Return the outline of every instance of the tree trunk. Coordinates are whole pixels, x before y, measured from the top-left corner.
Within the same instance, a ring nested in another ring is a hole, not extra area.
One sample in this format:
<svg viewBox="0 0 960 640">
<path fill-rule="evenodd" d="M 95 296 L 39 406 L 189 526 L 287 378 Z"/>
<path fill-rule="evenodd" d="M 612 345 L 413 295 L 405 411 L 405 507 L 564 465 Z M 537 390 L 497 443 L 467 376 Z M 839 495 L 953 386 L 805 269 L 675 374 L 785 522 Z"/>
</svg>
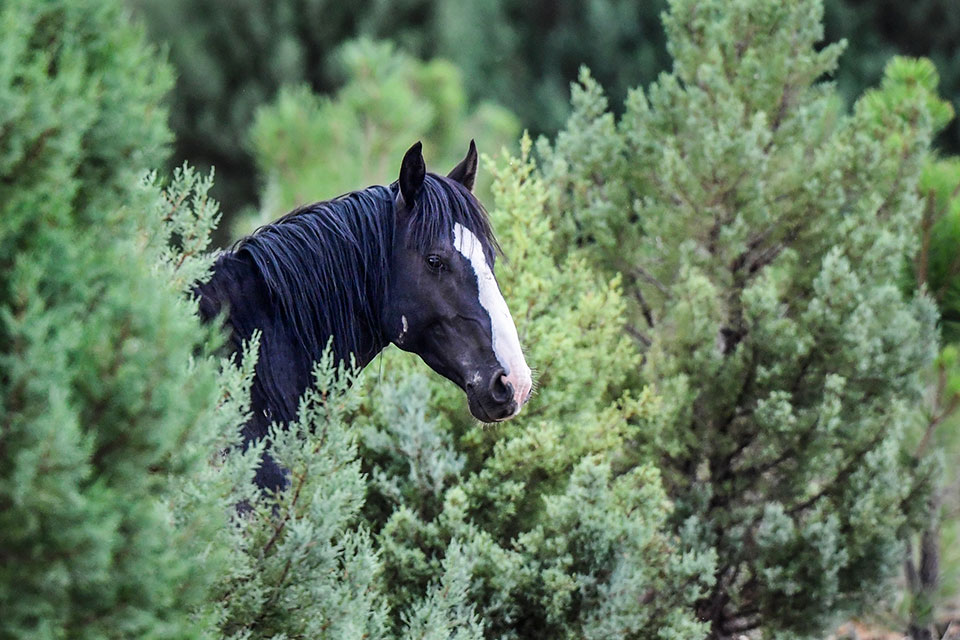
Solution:
<svg viewBox="0 0 960 640">
<path fill-rule="evenodd" d="M 931 499 L 928 525 L 921 533 L 919 543 L 919 571 L 916 566 L 912 546 L 908 545 L 908 554 L 906 562 L 906 572 L 908 584 L 912 597 L 911 616 L 907 631 L 911 640 L 938 640 L 938 635 L 935 629 L 935 604 L 936 592 L 939 582 L 940 550 L 939 546 L 940 542 L 939 512 L 941 503 L 939 493 L 936 489 Z"/>
</svg>

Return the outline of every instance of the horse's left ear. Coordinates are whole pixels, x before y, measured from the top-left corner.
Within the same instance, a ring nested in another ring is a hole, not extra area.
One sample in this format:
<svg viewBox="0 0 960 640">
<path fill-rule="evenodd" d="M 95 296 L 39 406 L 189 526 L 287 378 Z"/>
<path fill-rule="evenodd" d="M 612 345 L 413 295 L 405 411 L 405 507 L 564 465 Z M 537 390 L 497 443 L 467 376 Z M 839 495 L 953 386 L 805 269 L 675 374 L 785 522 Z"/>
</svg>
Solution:
<svg viewBox="0 0 960 640">
<path fill-rule="evenodd" d="M 469 190 L 473 191 L 478 165 L 478 156 L 475 141 L 471 139 L 468 151 L 464 159 L 455 167 L 449 172 L 448 177 L 459 182 Z"/>
<path fill-rule="evenodd" d="M 422 187 L 425 177 L 425 165 L 422 153 L 422 145 L 419 140 L 406 152 L 402 161 L 399 178 L 399 186 L 402 197 L 407 207 L 412 207 Z"/>
</svg>

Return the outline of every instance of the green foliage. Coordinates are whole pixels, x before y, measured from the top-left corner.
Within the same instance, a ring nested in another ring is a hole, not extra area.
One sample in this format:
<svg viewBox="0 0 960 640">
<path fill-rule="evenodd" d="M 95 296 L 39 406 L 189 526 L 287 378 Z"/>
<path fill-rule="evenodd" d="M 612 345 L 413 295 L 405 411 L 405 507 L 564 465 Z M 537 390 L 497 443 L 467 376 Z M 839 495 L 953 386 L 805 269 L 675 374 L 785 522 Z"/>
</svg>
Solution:
<svg viewBox="0 0 960 640">
<path fill-rule="evenodd" d="M 138 185 L 146 168 L 161 163 L 169 136 L 158 101 L 170 84 L 169 70 L 156 59 L 140 30 L 129 25 L 117 2 L 13 2 L 0 7 L 0 264 L 4 275 L 0 288 L 0 556 L 0 636 L 38 638 L 181 637 L 197 632 L 197 623 L 190 616 L 206 578 L 190 557 L 181 555 L 168 506 L 170 476 L 188 472 L 198 462 L 189 444 L 203 429 L 204 410 L 215 398 L 214 370 L 192 356 L 204 343 L 192 307 L 143 241 L 148 236 L 139 211 L 149 201 Z"/>
<path fill-rule="evenodd" d="M 629 87 L 647 85 L 671 64 L 659 18 L 667 1 L 628 2 L 623 0 L 548 0 L 534 3 L 512 0 L 465 3 L 452 0 L 359 0 L 348 5 L 330 0 L 279 0 L 269 3 L 172 0 L 166 2 L 127 0 L 145 19 L 156 42 L 167 45 L 179 78 L 172 99 L 172 125 L 177 134 L 177 161 L 218 167 L 217 193 L 230 213 L 256 200 L 257 186 L 253 161 L 246 146 L 246 134 L 257 107 L 274 101 L 281 87 L 305 85 L 321 95 L 333 92 L 345 80 L 334 61 L 336 48 L 344 41 L 359 37 L 389 39 L 414 56 L 449 59 L 463 72 L 470 103 L 491 100 L 510 107 L 532 131 L 553 135 L 569 115 L 568 84 L 576 78 L 580 65 L 587 65 L 612 98 L 618 115 Z M 848 104 L 882 77 L 886 61 L 896 53 L 930 56 L 945 75 L 942 89 L 955 101 L 960 93 L 959 18 L 951 0 L 882 1 L 826 0 L 826 41 L 850 40 L 850 50 L 835 73 L 839 89 Z M 948 150 L 960 150 L 960 126 L 954 124 L 942 140 Z"/>
<path fill-rule="evenodd" d="M 385 612 L 377 585 L 380 566 L 366 531 L 352 527 L 363 500 L 365 488 L 344 414 L 357 395 L 348 391 L 352 377 L 334 367 L 329 356 L 316 366 L 316 386 L 308 391 L 301 400 L 298 423 L 283 429 L 275 425 L 269 437 L 272 455 L 290 474 L 290 487 L 274 495 L 249 494 L 242 513 L 235 518 L 235 575 L 218 585 L 214 598 L 222 606 L 221 631 L 228 638 L 306 637 L 315 638 L 351 638 L 382 637 Z M 241 454 L 234 450 L 227 458 Z"/>
<path fill-rule="evenodd" d="M 190 611 L 198 637 L 219 638 L 218 628 L 229 613 L 229 601 L 221 597 L 225 586 L 249 577 L 255 560 L 245 554 L 244 529 L 237 524 L 235 512 L 238 504 L 250 504 L 258 497 L 253 479 L 263 445 L 241 449 L 240 427 L 249 419 L 250 394 L 260 341 L 257 335 L 237 356 L 228 358 L 204 354 L 195 364 L 200 371 L 214 371 L 215 393 L 203 407 L 197 421 L 200 427 L 177 443 L 179 455 L 195 463 L 167 476 L 166 498 L 172 530 L 168 542 L 182 558 L 190 559 L 196 577 L 192 583 L 181 582 L 177 587 L 192 596 Z M 218 204 L 209 197 L 213 173 L 205 178 L 187 166 L 175 171 L 169 185 L 162 189 L 154 177 L 145 183 L 145 215 L 140 250 L 148 255 L 166 281 L 174 286 L 180 300 L 190 299 L 194 283 L 207 278 L 215 256 L 206 252 L 212 231 L 219 220 Z M 223 340 L 213 326 L 203 331 L 203 354 L 215 352 Z M 144 557 L 143 562 L 157 562 L 163 559 Z M 190 310 L 195 316 L 197 307 L 191 302 Z"/>
<path fill-rule="evenodd" d="M 258 494 L 251 480 L 263 445 L 241 449 L 239 428 L 249 417 L 249 393 L 259 344 L 254 339 L 239 359 L 218 360 L 211 354 L 222 341 L 217 332 L 200 326 L 189 290 L 209 272 L 213 257 L 205 252 L 219 213 L 207 194 L 213 181 L 185 168 L 162 190 L 146 169 L 161 162 L 168 134 L 158 102 L 170 76 L 114 2 L 9 3 L 0 10 L 0 42 L 6 51 L 0 69 L 0 99 L 6 106 L 0 139 L 0 243 L 5 276 L 0 289 L 0 556 L 0 635 L 6 638 L 248 638 L 306 634 L 312 637 L 382 637 L 383 595 L 375 588 L 380 566 L 367 534 L 353 526 L 365 490 L 352 443 L 340 418 L 350 397 L 324 404 L 319 400 L 342 392 L 349 378 L 335 384 L 329 364 L 318 372 L 319 388 L 304 399 L 301 425 L 273 435 L 274 450 L 296 479 L 291 491 L 275 497 Z M 442 605 L 459 613 L 444 593 L 417 609 L 426 616 Z"/>
<path fill-rule="evenodd" d="M 451 544 L 441 565 L 441 578 L 430 586 L 428 598 L 414 605 L 410 612 L 402 616 L 409 629 L 403 636 L 412 640 L 481 640 L 483 636 L 483 629 L 475 613 L 473 606 L 469 604 L 470 568 L 458 544 Z"/>
<path fill-rule="evenodd" d="M 471 136 L 494 146 L 514 140 L 519 128 L 512 114 L 490 103 L 468 111 L 460 72 L 447 61 L 420 62 L 386 44 L 361 40 L 344 45 L 339 54 L 348 81 L 332 98 L 312 94 L 306 86 L 282 90 L 276 102 L 259 110 L 250 137 L 255 156 L 266 182 L 261 199 L 260 223 L 269 221 L 297 206 L 328 198 L 372 184 L 384 184 L 395 180 L 404 151 L 420 138 L 428 149 L 431 167 L 452 167 L 462 158 Z"/>
<path fill-rule="evenodd" d="M 947 343 L 960 343 L 960 249 L 960 158 L 951 157 L 930 162 L 924 166 L 919 185 L 920 194 L 924 197 L 925 206 L 921 229 L 921 245 L 914 264 L 914 278 L 917 285 L 925 286 L 939 306 L 942 338 Z"/>
<path fill-rule="evenodd" d="M 552 213 L 560 230 L 554 248 L 558 254 L 584 250 L 604 273 L 621 273 L 633 303 L 629 321 L 646 351 L 641 373 L 662 400 L 662 418 L 643 434 L 644 447 L 660 464 L 667 492 L 677 504 L 672 523 L 696 548 L 716 550 L 718 560 L 714 590 L 696 607 L 716 637 L 760 627 L 765 633 L 815 637 L 838 615 L 875 603 L 903 557 L 898 531 L 921 504 L 903 434 L 920 421 L 924 371 L 936 347 L 934 306 L 923 296 L 905 299 L 898 286 L 904 255 L 913 254 L 922 207 L 915 191 L 931 136 L 950 113 L 935 96 L 935 75 L 929 62 L 899 59 L 889 65 L 882 87 L 863 96 L 847 116 L 832 86 L 815 82 L 835 67 L 841 46 L 814 47 L 822 39 L 821 2 L 673 0 L 664 19 L 675 67 L 647 89 L 632 91 L 619 121 L 610 114 L 600 87 L 585 71 L 574 91 L 574 114 L 553 145 L 540 144 Z"/>
<path fill-rule="evenodd" d="M 407 52 L 425 59 L 437 57 L 452 60 L 463 73 L 467 98 L 472 106 L 490 101 L 506 105 L 537 131 L 555 131 L 567 114 L 567 86 L 580 64 L 587 63 L 619 98 L 638 80 L 649 81 L 668 63 L 658 17 L 665 4 L 662 0 L 638 3 L 608 0 L 586 3 L 570 0 L 534 4 L 512 0 L 468 4 L 446 0 L 361 0 L 347 4 L 330 0 L 285 0 L 226 4 L 214 1 L 174 0 L 167 2 L 127 0 L 145 20 L 155 41 L 169 47 L 171 61 L 179 73 L 172 99 L 172 126 L 177 135 L 177 162 L 216 166 L 220 177 L 216 193 L 230 213 L 255 200 L 257 187 L 253 160 L 246 145 L 247 133 L 257 108 L 277 100 L 282 87 L 305 86 L 316 93 L 330 94 L 348 80 L 335 52 L 344 41 L 360 37 L 391 40 Z"/>
<path fill-rule="evenodd" d="M 940 91 L 955 105 L 960 98 L 960 16 L 953 0 L 919 0 L 909 3 L 881 0 L 868 2 L 861 0 L 827 0 L 825 20 L 827 40 L 849 40 L 849 49 L 838 70 L 836 77 L 839 89 L 850 103 L 867 88 L 879 82 L 883 75 L 886 62 L 896 54 L 929 57 L 943 75 Z M 937 138 L 940 147 L 953 153 L 960 151 L 960 123 L 955 121 Z"/>
<path fill-rule="evenodd" d="M 664 530 L 671 510 L 655 468 L 640 463 L 634 443 L 638 423 L 651 423 L 657 414 L 657 400 L 644 390 L 633 396 L 622 389 L 634 380 L 639 356 L 623 331 L 624 302 L 617 277 L 608 282 L 595 278 L 579 256 L 556 261 L 549 253 L 554 231 L 543 213 L 547 190 L 528 157 L 529 140 L 523 140 L 521 157 L 504 159 L 492 166 L 495 201 L 491 214 L 508 259 L 498 268 L 498 280 L 515 318 L 529 359 L 539 370 L 540 389 L 518 418 L 496 426 L 480 427 L 464 411 L 462 393 L 446 381 L 424 376 L 422 365 L 394 350 L 363 376 L 371 391 L 361 411 L 363 464 L 372 481 L 364 513 L 381 546 L 388 599 L 394 615 L 442 576 L 452 553 L 472 576 L 468 593 L 487 637 L 694 638 L 705 630 L 692 615 L 691 603 L 708 587 L 714 560 L 712 553 L 698 553 Z"/>
<path fill-rule="evenodd" d="M 2 6 L 0 64 L 0 130 L 4 131 L 0 170 L 0 200 L 4 208 L 4 236 L 0 251 L 5 272 L 23 241 L 42 227 L 63 225 L 69 220 L 90 225 L 103 221 L 101 208 L 116 204 L 136 184 L 141 171 L 164 160 L 170 136 L 165 124 L 166 112 L 157 104 L 171 84 L 170 69 L 157 63 L 139 28 L 103 29 L 103 25 L 125 20 L 116 3 L 81 3 L 71 8 L 59 4 L 15 1 Z"/>
<path fill-rule="evenodd" d="M 493 99 L 514 109 L 525 125 L 538 132 L 554 132 L 562 126 L 568 114 L 568 87 L 581 65 L 588 65 L 618 101 L 625 98 L 629 87 L 651 81 L 670 63 L 659 18 L 666 5 L 665 1 L 627 2 L 620 0 L 597 0 L 585 3 L 577 0 L 557 0 L 541 3 L 507 0 L 466 4 L 449 0 L 432 1 L 433 21 L 419 50 L 450 58 L 465 74 L 472 99 Z"/>
<path fill-rule="evenodd" d="M 919 246 L 911 266 L 908 290 L 922 289 L 930 294 L 938 306 L 941 336 L 944 344 L 930 372 L 927 419 L 915 436 L 914 458 L 923 460 L 930 472 L 933 491 L 926 510 L 924 526 L 916 535 L 910 536 L 907 560 L 907 589 L 904 594 L 905 626 L 930 632 L 948 602 L 960 592 L 960 558 L 953 543 L 959 526 L 955 496 L 960 477 L 951 461 L 960 449 L 960 413 L 960 361 L 957 344 L 960 339 L 960 262 L 957 249 L 960 244 L 960 165 L 955 158 L 942 159 L 931 158 L 923 167 L 918 186 L 923 203 Z"/>
<path fill-rule="evenodd" d="M 171 126 L 176 133 L 176 163 L 188 160 L 196 166 L 216 166 L 220 177 L 215 193 L 229 212 L 255 200 L 256 186 L 253 161 L 246 149 L 246 135 L 257 107 L 273 99 L 281 86 L 307 83 L 319 90 L 328 91 L 336 86 L 336 74 L 326 60 L 343 39 L 356 33 L 358 16 L 362 16 L 369 1 L 348 4 L 327 0 L 289 0 L 266 3 L 247 1 L 238 4 L 214 1 L 174 0 L 167 2 L 128 0 L 130 4 L 144 20 L 155 42 L 168 48 L 171 62 L 177 70 L 178 78 L 171 100 Z"/>
</svg>

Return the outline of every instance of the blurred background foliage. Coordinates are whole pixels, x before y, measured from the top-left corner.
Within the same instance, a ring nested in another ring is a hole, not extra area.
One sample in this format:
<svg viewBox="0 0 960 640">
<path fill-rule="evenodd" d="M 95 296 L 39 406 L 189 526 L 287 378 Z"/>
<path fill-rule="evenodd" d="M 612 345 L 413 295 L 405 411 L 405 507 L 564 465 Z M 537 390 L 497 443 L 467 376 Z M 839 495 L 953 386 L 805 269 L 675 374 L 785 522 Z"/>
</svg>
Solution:
<svg viewBox="0 0 960 640">
<path fill-rule="evenodd" d="M 305 85 L 282 88 L 276 100 L 257 109 L 249 140 L 261 178 L 262 189 L 258 214 L 243 217 L 242 227 L 234 230 L 234 235 L 251 232 L 255 226 L 271 221 L 295 207 L 316 200 L 319 194 L 339 194 L 364 186 L 389 181 L 397 171 L 396 161 L 415 140 L 422 140 L 427 151 L 427 161 L 434 171 L 445 173 L 464 156 L 469 138 L 475 138 L 493 150 L 513 144 L 519 134 L 519 122 L 508 110 L 486 101 L 470 109 L 460 71 L 447 60 L 422 62 L 386 43 L 361 39 L 346 43 L 334 54 L 345 73 L 346 83 L 330 97 L 314 93 Z M 490 178 L 480 173 L 477 193 L 489 197 Z"/>
<path fill-rule="evenodd" d="M 357 68 L 337 54 L 343 42 L 361 36 L 392 41 L 404 53 L 423 59 L 444 58 L 459 68 L 469 105 L 499 104 L 510 110 L 533 135 L 556 133 L 569 113 L 569 83 L 576 80 L 580 65 L 586 65 L 606 91 L 615 113 L 620 113 L 629 88 L 648 84 L 672 65 L 660 20 L 666 1 L 581 0 L 497 0 L 466 4 L 452 0 L 359 0 L 346 4 L 332 0 L 278 0 L 274 2 L 203 0 L 127 0 L 144 19 L 153 39 L 167 47 L 178 78 L 171 99 L 171 125 L 176 135 L 174 167 L 187 160 L 199 167 L 216 166 L 218 175 L 214 193 L 223 203 L 227 219 L 246 206 L 256 206 L 264 176 L 257 174 L 249 132 L 259 106 L 275 101 L 283 86 L 305 86 L 320 94 L 330 94 L 349 82 Z M 895 53 L 930 57 L 941 72 L 941 92 L 950 101 L 960 100 L 960 15 L 953 0 L 919 0 L 910 4 L 887 0 L 826 0 L 824 43 L 847 39 L 849 47 L 833 77 L 848 103 L 880 80 L 885 62 Z M 939 145 L 949 152 L 960 152 L 960 126 L 953 122 L 939 137 Z M 334 194 L 318 190 L 311 198 L 329 197 Z"/>
</svg>

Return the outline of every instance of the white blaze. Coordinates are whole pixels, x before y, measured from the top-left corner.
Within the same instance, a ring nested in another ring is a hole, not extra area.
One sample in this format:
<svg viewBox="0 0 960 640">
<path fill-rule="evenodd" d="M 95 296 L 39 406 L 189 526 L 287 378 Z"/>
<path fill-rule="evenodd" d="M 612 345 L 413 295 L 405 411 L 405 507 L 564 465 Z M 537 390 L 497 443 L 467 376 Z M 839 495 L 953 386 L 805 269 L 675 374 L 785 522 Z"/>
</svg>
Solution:
<svg viewBox="0 0 960 640">
<path fill-rule="evenodd" d="M 506 372 L 504 381 L 512 385 L 517 406 L 516 415 L 528 397 L 532 385 L 531 372 L 525 361 L 514 322 L 491 269 L 487 263 L 482 244 L 470 230 L 457 223 L 454 226 L 454 246 L 470 263 L 476 275 L 480 304 L 487 312 L 491 320 L 493 350 L 500 364 Z"/>
</svg>

